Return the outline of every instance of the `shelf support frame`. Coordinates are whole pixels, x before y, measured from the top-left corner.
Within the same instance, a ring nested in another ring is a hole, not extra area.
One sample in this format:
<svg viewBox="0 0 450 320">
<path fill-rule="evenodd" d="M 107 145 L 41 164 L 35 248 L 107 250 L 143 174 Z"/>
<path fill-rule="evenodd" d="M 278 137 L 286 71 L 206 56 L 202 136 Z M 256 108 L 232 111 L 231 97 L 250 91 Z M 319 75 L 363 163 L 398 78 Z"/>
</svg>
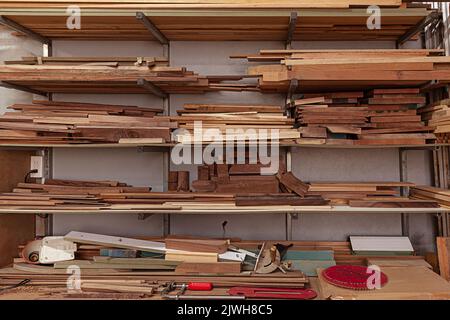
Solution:
<svg viewBox="0 0 450 320">
<path fill-rule="evenodd" d="M 29 29 L 10 19 L 5 16 L 0 15 L 0 24 L 5 26 L 13 30 L 22 34 L 24 34 L 33 39 L 42 43 L 43 44 L 51 45 L 51 39 L 48 38 L 39 34 L 34 31 Z"/>
<path fill-rule="evenodd" d="M 161 44 L 166 45 L 170 42 L 169 41 L 166 37 L 153 23 L 145 14 L 144 12 L 139 11 L 137 12 L 136 13 L 136 19 L 142 23 L 146 28 Z"/>
<path fill-rule="evenodd" d="M 405 183 L 408 179 L 408 166 L 407 149 L 401 148 L 399 148 L 399 169 L 400 181 Z M 402 235 L 405 236 L 409 236 L 410 230 L 410 218 L 409 214 L 405 213 L 401 213 L 401 223 Z M 401 187 L 400 190 L 400 195 L 403 196 L 408 196 L 409 192 L 409 188 L 407 187 Z"/>
<path fill-rule="evenodd" d="M 396 42 L 396 47 L 399 48 L 403 44 L 408 41 L 415 35 L 426 28 L 426 27 L 440 19 L 442 19 L 442 13 L 440 12 L 433 12 L 428 15 L 428 16 L 424 18 L 418 23 L 399 38 Z"/>
<path fill-rule="evenodd" d="M 25 86 L 14 84 L 8 82 L 2 81 L 0 81 L 0 86 L 5 88 L 12 89 L 29 93 L 38 95 L 43 96 L 48 98 L 49 97 L 49 93 L 44 92 L 30 88 Z"/>
<path fill-rule="evenodd" d="M 148 91 L 152 94 L 161 98 L 167 98 L 168 95 L 162 90 L 158 87 L 152 83 L 142 78 L 137 80 L 137 85 L 143 88 Z"/>
<path fill-rule="evenodd" d="M 292 11 L 294 12 L 291 12 L 289 20 L 288 31 L 285 45 L 285 49 L 287 50 L 292 49 L 292 46 L 293 36 L 295 32 L 296 27 L 298 18 L 298 14 L 296 11 Z"/>
</svg>

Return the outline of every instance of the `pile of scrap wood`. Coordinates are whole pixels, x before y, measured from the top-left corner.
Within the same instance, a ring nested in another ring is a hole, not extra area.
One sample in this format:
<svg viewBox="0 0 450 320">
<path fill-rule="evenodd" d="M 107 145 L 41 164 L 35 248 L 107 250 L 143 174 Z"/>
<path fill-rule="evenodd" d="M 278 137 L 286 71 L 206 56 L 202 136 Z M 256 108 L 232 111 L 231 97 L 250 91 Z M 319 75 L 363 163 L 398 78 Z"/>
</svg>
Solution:
<svg viewBox="0 0 450 320">
<path fill-rule="evenodd" d="M 417 87 L 425 84 L 432 80 L 438 80 L 444 83 L 450 81 L 450 58 L 445 56 L 439 56 L 443 50 L 372 50 L 261 50 L 258 55 L 248 55 L 232 56 L 232 58 L 243 58 L 249 61 L 270 62 L 278 62 L 278 64 L 262 64 L 248 67 L 248 75 L 258 77 L 258 88 L 264 92 L 287 92 L 290 86 L 290 80 L 298 80 L 301 84 L 297 90 L 303 93 L 310 92 L 326 92 L 331 86 L 334 90 L 345 91 L 368 89 L 375 87 L 380 88 Z"/>
<path fill-rule="evenodd" d="M 272 206 L 281 205 L 304 206 L 347 205 L 353 207 L 406 208 L 435 208 L 439 207 L 438 203 L 431 199 L 411 199 L 407 197 L 400 196 L 400 188 L 408 188 L 416 185 L 408 182 L 314 182 L 306 183 L 297 178 L 292 172 L 285 172 L 281 170 L 277 175 L 262 175 L 261 170 L 265 165 L 259 164 L 217 164 L 198 166 L 198 180 L 192 181 L 192 188 L 197 192 L 217 194 L 223 193 L 233 194 L 236 206 Z"/>
<path fill-rule="evenodd" d="M 450 141 L 449 137 L 450 129 L 450 113 L 449 109 L 450 99 L 445 99 L 429 105 L 428 105 L 418 109 L 418 113 L 422 116 L 422 120 L 428 123 L 428 125 L 435 128 L 434 132 L 436 135 L 438 143 L 447 143 Z"/>
<path fill-rule="evenodd" d="M 75 241 L 77 249 L 74 260 L 62 261 L 47 265 L 32 264 L 23 256 L 15 259 L 13 267 L 0 269 L 0 287 L 16 284 L 25 278 L 31 280 L 23 290 L 41 294 L 41 298 L 96 298 L 131 299 L 142 298 L 157 299 L 164 298 L 161 293 L 170 281 L 179 284 L 193 282 L 207 282 L 212 284 L 213 290 L 201 292 L 189 291 L 185 294 L 190 295 L 197 294 L 209 296 L 226 295 L 229 288 L 236 286 L 283 288 L 283 287 L 298 288 L 308 287 L 308 279 L 305 274 L 317 275 L 316 269 L 336 265 L 365 265 L 372 260 L 384 266 L 412 266 L 423 265 L 423 257 L 412 255 L 385 255 L 377 256 L 353 255 L 350 242 L 316 241 L 273 241 L 209 238 L 175 235 L 166 238 L 150 237 L 141 237 L 133 239 L 75 232 L 71 232 L 64 237 L 65 241 Z M 286 249 L 280 261 L 291 266 L 291 270 L 284 274 L 280 271 L 264 274 L 255 272 L 256 259 L 264 248 L 271 248 L 274 246 Z M 81 291 L 67 291 L 67 281 L 70 275 L 65 268 L 69 265 L 77 265 L 82 269 L 81 278 Z M 225 250 L 231 250 L 238 254 L 247 254 L 243 262 L 222 260 L 219 255 Z M 175 250 L 182 250 L 183 254 L 171 255 Z M 26 246 L 19 246 L 19 252 L 23 253 Z M 211 261 L 205 263 L 205 257 Z"/>
<path fill-rule="evenodd" d="M 272 206 L 281 205 L 304 206 L 314 206 L 327 205 L 328 201 L 324 200 L 321 196 L 306 196 L 309 186 L 297 178 L 291 173 L 281 172 L 276 175 L 262 175 L 261 170 L 267 166 L 260 163 L 252 164 L 234 164 L 232 165 L 215 163 L 211 165 L 198 166 L 198 179 L 192 182 L 193 189 L 197 192 L 234 194 L 236 206 Z"/>
<path fill-rule="evenodd" d="M 207 77 L 203 77 L 183 67 L 176 67 L 166 66 L 167 62 L 157 58 L 144 58 L 138 57 L 128 58 L 114 57 L 98 59 L 94 58 L 78 58 L 38 58 L 34 61 L 24 57 L 23 62 L 7 61 L 4 65 L 0 65 L 0 81 L 12 85 L 17 85 L 41 92 L 86 93 L 153 93 L 162 97 L 165 93 L 201 93 L 209 90 L 209 81 Z"/>
<path fill-rule="evenodd" d="M 431 200 L 436 201 L 441 206 L 445 208 L 450 208 L 450 192 L 448 189 L 440 188 L 429 186 L 416 186 L 410 189 L 410 197 L 414 199 Z"/>
<path fill-rule="evenodd" d="M 328 204 L 356 207 L 411 208 L 432 208 L 439 207 L 437 199 L 419 198 L 415 189 L 411 192 L 413 199 L 399 196 L 399 188 L 413 187 L 414 184 L 406 182 L 320 182 L 304 183 L 290 172 L 281 172 L 276 175 L 260 175 L 261 165 L 237 165 L 216 164 L 209 166 L 199 166 L 199 180 L 193 181 L 192 186 L 195 192 L 188 192 L 189 189 L 165 192 L 151 192 L 151 187 L 133 187 L 117 181 L 84 181 L 49 179 L 42 184 L 36 183 L 20 183 L 11 192 L 0 194 L 0 208 L 10 210 L 14 209 L 41 210 L 51 209 L 56 211 L 61 210 L 81 211 L 124 210 L 185 210 L 214 212 L 235 210 L 236 212 L 252 210 L 287 210 L 294 209 L 298 206 L 317 206 L 321 208 L 329 208 Z M 184 179 L 181 184 L 185 189 L 188 180 Z"/>
<path fill-rule="evenodd" d="M 76 291 L 68 294 L 86 294 L 88 298 L 95 293 L 116 294 L 139 294 L 150 296 L 160 294 L 159 298 L 170 298 L 164 291 L 171 282 L 179 284 L 194 282 L 210 283 L 211 289 L 203 293 L 209 296 L 218 294 L 216 289 L 221 290 L 237 286 L 287 288 L 304 288 L 308 282 L 307 276 L 297 269 L 286 269 L 283 273 L 277 268 L 270 270 L 258 260 L 265 245 L 264 241 L 248 249 L 241 249 L 239 243 L 233 243 L 228 239 L 218 239 L 183 236 L 171 236 L 165 239 L 154 239 L 128 238 L 72 231 L 63 237 L 46 237 L 42 241 L 54 239 L 76 245 L 76 255 L 72 258 L 63 258 L 67 245 L 53 247 L 55 260 L 50 263 L 42 264 L 40 255 L 45 251 L 43 246 L 29 250 L 30 244 L 40 240 L 33 241 L 19 248 L 21 258 L 15 259 L 13 267 L 0 270 L 1 277 L 0 286 L 7 285 L 22 276 L 32 280 L 26 285 L 35 286 L 48 293 L 57 292 L 59 287 L 67 295 L 67 268 L 77 266 L 82 270 L 80 287 L 81 291 Z M 181 299 L 190 293 L 181 294 Z M 279 267 L 280 261 L 274 263 Z"/>
<path fill-rule="evenodd" d="M 178 116 L 172 117 L 171 120 L 176 121 L 181 129 L 187 129 L 186 133 L 177 135 L 177 141 L 183 143 L 209 142 L 279 140 L 283 141 L 296 139 L 300 137 L 299 132 L 293 128 L 294 120 L 287 117 L 280 106 L 266 105 L 233 105 L 229 104 L 225 105 L 209 104 L 185 104 L 183 110 L 177 110 Z M 197 125 L 201 125 L 202 132 Z"/>
<path fill-rule="evenodd" d="M 433 127 L 425 126 L 416 110 L 421 105 L 425 102 L 425 98 L 419 94 L 419 89 L 411 88 L 403 89 L 374 89 L 366 93 L 360 92 L 339 92 L 311 94 L 305 94 L 303 98 L 294 101 L 295 116 L 298 123 L 302 138 L 296 141 L 300 144 L 335 144 L 358 145 L 419 145 L 434 141 Z"/>
<path fill-rule="evenodd" d="M 177 124 L 164 116 L 157 116 L 162 110 L 158 108 L 152 108 L 132 106 L 54 101 L 33 101 L 33 104 L 15 104 L 8 107 L 13 112 L 6 112 L 0 116 L 0 143 L 5 144 L 75 144 L 98 143 L 162 143 L 171 141 L 171 129 L 176 128 Z"/>
</svg>

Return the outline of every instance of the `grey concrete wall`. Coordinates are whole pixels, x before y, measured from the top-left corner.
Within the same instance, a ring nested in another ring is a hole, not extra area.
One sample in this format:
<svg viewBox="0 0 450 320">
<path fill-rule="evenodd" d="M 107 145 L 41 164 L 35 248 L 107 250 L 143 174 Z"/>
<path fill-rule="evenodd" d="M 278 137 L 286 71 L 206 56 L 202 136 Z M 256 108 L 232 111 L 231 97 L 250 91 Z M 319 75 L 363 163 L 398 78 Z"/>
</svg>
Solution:
<svg viewBox="0 0 450 320">
<path fill-rule="evenodd" d="M 162 153 L 144 153 L 134 149 L 63 149 L 54 150 L 53 176 L 57 178 L 82 179 L 117 179 L 138 186 L 150 185 L 155 190 L 162 190 Z M 295 175 L 307 181 L 394 181 L 399 179 L 398 149 L 379 149 L 359 150 L 295 148 L 292 155 L 292 164 Z M 334 215 L 324 214 L 302 214 L 293 223 L 293 238 L 300 240 L 344 240 L 350 235 L 398 235 L 401 231 L 399 214 L 384 214 L 376 215 L 355 213 Z M 229 60 L 228 55 L 255 53 L 260 49 L 283 48 L 280 42 L 171 42 L 171 66 L 183 66 L 202 74 L 244 74 L 247 66 L 242 60 Z M 283 239 L 285 235 L 285 215 L 264 214 L 260 215 L 230 215 L 208 216 L 192 215 L 186 216 L 172 215 L 172 233 L 215 236 L 223 235 L 222 222 L 228 221 L 224 235 L 252 239 Z M 155 216 L 140 222 L 135 215 L 110 215 L 74 215 L 54 217 L 54 234 L 64 234 L 71 230 L 123 235 L 160 235 L 163 217 Z M 54 56 L 103 56 L 107 55 L 124 56 L 143 56 L 162 55 L 161 46 L 153 42 L 71 41 L 54 41 Z M 247 103 L 282 104 L 283 95 L 265 95 L 254 93 L 217 92 L 203 95 L 172 95 L 170 99 L 170 110 L 172 114 L 185 103 Z M 127 95 L 123 94 L 103 95 L 58 94 L 54 98 L 60 100 L 87 102 L 134 104 L 144 106 L 162 106 L 162 100 L 148 95 Z M 434 217 L 427 215 L 414 215 L 411 219 L 411 237 L 418 250 L 432 250 L 434 241 Z M 431 184 L 430 155 L 425 151 L 411 151 L 408 155 L 409 180 L 421 184 Z M 295 48 L 395 48 L 392 42 L 305 42 L 293 44 Z M 2 97 L 2 107 L 18 99 L 30 99 L 29 95 L 18 95 L 9 89 Z M 196 168 L 189 165 L 178 167 L 171 164 L 171 170 L 191 170 L 191 181 L 197 177 Z"/>
</svg>

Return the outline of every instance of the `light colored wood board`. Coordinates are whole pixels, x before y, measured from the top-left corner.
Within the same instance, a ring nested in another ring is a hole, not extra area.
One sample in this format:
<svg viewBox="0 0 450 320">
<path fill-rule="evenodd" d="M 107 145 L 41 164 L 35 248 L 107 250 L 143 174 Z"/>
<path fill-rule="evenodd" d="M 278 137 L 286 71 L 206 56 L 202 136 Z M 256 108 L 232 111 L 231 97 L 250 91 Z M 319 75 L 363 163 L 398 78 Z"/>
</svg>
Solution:
<svg viewBox="0 0 450 320">
<path fill-rule="evenodd" d="M 406 259 L 386 259 L 372 258 L 368 258 L 367 261 L 367 265 L 375 265 L 381 267 L 396 267 L 423 266 L 432 269 L 432 267 L 429 263 L 422 259 L 416 259 L 412 260 Z"/>
<path fill-rule="evenodd" d="M 323 278 L 322 273 L 323 269 L 317 269 L 320 291 L 324 299 L 343 300 L 437 300 L 446 300 L 450 299 L 450 284 L 428 268 L 424 266 L 420 267 L 384 267 L 380 269 L 388 276 L 388 282 L 385 286 L 378 290 L 354 290 L 342 288 L 330 284 Z"/>
<path fill-rule="evenodd" d="M 442 237 L 437 237 L 437 248 L 439 267 L 440 273 L 442 277 L 448 281 L 450 281 L 450 238 Z"/>
<path fill-rule="evenodd" d="M 350 240 L 352 247 L 352 251 L 375 251 L 373 252 L 379 251 L 384 252 L 388 251 L 397 252 L 413 252 L 414 250 L 410 241 L 408 237 L 393 237 L 377 236 L 373 237 L 367 236 L 350 236 Z"/>
</svg>

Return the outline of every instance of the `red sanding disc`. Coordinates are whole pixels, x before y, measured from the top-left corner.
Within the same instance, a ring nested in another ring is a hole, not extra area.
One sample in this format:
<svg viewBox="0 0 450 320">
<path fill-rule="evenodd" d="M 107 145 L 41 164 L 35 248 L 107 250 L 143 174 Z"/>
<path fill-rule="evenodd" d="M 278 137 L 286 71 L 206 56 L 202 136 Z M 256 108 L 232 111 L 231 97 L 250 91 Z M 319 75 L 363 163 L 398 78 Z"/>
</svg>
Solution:
<svg viewBox="0 0 450 320">
<path fill-rule="evenodd" d="M 372 276 L 374 272 L 373 270 L 363 266 L 345 265 L 336 265 L 323 270 L 322 274 L 325 280 L 330 283 L 340 287 L 358 290 L 369 290 L 367 283 L 368 279 Z M 381 272 L 380 277 L 380 284 L 382 288 L 385 284 L 389 281 L 385 273 Z"/>
</svg>

